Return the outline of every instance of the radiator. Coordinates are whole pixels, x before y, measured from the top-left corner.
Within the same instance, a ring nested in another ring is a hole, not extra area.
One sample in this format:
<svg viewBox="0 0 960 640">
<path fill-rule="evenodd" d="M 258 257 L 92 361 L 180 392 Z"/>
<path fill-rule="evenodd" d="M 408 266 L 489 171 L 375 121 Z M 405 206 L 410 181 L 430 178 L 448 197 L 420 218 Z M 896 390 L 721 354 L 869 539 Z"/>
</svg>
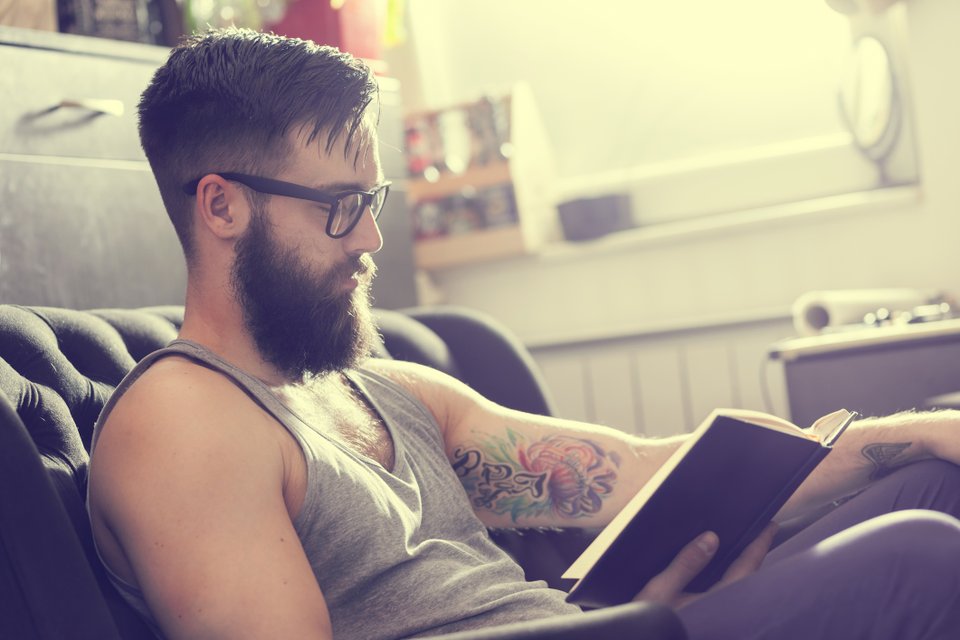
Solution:
<svg viewBox="0 0 960 640">
<path fill-rule="evenodd" d="M 541 370 L 560 417 L 607 425 L 631 433 L 650 436 L 666 436 L 691 431 L 716 407 L 758 409 L 789 418 L 782 370 L 767 358 L 768 346 L 793 334 L 791 317 L 783 316 L 662 328 L 603 338 L 591 338 L 528 346 Z"/>
</svg>

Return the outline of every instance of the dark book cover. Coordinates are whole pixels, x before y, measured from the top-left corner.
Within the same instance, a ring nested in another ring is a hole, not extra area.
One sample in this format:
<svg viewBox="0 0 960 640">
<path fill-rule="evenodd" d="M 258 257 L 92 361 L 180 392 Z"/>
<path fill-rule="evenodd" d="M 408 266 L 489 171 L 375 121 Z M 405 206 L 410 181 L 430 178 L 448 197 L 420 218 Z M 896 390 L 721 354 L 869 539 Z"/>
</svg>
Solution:
<svg viewBox="0 0 960 640">
<path fill-rule="evenodd" d="M 828 453 L 832 442 L 852 419 L 840 420 L 836 433 L 823 444 L 800 430 L 792 434 L 749 423 L 727 415 L 714 413 L 712 420 L 692 435 L 692 446 L 684 453 L 678 451 L 679 461 L 570 592 L 568 601 L 587 607 L 607 606 L 630 601 L 651 578 L 663 571 L 684 546 L 708 530 L 718 534 L 720 545 L 712 561 L 690 584 L 686 590 L 693 592 L 705 591 L 718 581 L 729 566 L 770 521 L 800 484 Z M 637 507 L 629 504 L 624 511 Z"/>
</svg>

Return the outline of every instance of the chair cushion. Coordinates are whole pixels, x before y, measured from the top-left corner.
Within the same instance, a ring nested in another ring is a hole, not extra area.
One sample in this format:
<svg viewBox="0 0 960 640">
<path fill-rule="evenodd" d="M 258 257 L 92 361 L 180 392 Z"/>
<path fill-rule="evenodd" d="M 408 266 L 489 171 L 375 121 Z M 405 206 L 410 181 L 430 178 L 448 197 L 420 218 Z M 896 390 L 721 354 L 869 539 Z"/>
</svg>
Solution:
<svg viewBox="0 0 960 640">
<path fill-rule="evenodd" d="M 139 358 L 174 338 L 182 319 L 182 307 L 166 307 L 138 310 L 109 310 L 85 312 L 58 308 L 0 305 L 0 389 L 8 398 L 28 430 L 76 528 L 80 531 L 87 529 L 82 497 L 85 493 L 89 446 L 95 421 L 114 388 Z"/>
<path fill-rule="evenodd" d="M 115 623 L 124 638 L 152 638 L 152 634 L 109 585 L 95 553 L 84 505 L 90 440 L 94 423 L 109 395 L 137 359 L 174 338 L 182 319 L 182 307 L 167 307 L 138 310 L 73 311 L 68 309 L 0 305 L 0 392 L 10 410 L 0 416 L 4 452 L 15 456 L 16 464 L 3 465 L 1 484 L 18 489 L 4 496 L 2 543 L 11 560 L 9 568 L 0 571 L 22 593 L 23 607 L 19 614 L 4 615 L 4 634 L 23 627 L 32 630 L 21 637 L 68 637 L 71 624 L 84 630 L 85 637 L 116 638 Z M 30 474 L 31 464 L 46 474 Z M 104 604 L 111 613 L 103 613 Z"/>
</svg>

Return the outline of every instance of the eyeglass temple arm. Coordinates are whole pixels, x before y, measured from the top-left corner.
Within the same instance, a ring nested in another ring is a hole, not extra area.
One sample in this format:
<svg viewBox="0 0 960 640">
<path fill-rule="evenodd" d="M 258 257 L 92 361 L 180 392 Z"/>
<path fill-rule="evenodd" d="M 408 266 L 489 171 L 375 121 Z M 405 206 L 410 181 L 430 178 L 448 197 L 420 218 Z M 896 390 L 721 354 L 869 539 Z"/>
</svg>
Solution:
<svg viewBox="0 0 960 640">
<path fill-rule="evenodd" d="M 196 195 L 198 188 L 199 183 L 202 178 L 197 178 L 187 183 L 182 186 L 182 191 L 187 195 Z"/>
</svg>

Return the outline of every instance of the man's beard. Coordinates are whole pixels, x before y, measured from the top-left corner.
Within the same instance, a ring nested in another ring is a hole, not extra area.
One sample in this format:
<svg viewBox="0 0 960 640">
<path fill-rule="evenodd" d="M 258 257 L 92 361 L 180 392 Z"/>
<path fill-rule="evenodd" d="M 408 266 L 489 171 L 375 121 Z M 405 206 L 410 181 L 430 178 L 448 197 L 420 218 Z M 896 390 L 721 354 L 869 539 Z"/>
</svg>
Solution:
<svg viewBox="0 0 960 640">
<path fill-rule="evenodd" d="M 249 228 L 238 241 L 232 275 L 232 284 L 242 309 L 245 326 L 250 333 L 262 358 L 274 366 L 286 379 L 299 380 L 355 366 L 368 355 L 378 336 L 371 314 L 370 285 L 376 268 L 369 255 L 351 259 L 320 274 L 312 272 L 295 250 L 278 246 L 263 211 L 253 211 Z M 356 289 L 341 291 L 345 280 L 356 273 L 361 283 Z"/>
</svg>

